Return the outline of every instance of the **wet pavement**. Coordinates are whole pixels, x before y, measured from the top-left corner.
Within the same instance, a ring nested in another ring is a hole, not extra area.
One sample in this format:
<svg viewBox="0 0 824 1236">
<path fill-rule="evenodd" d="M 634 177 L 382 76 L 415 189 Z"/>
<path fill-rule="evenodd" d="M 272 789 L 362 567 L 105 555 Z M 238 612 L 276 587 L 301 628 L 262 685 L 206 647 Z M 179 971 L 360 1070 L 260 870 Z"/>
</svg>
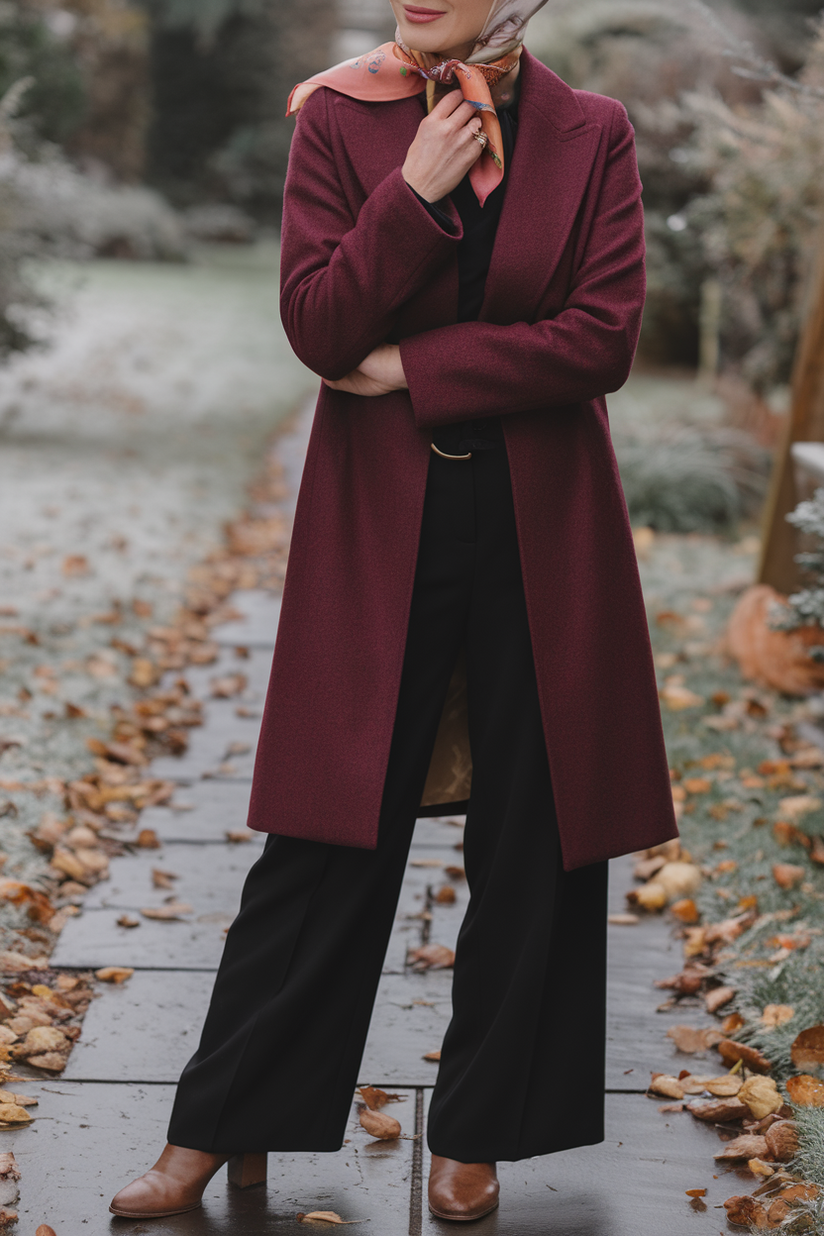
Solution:
<svg viewBox="0 0 824 1236">
<path fill-rule="evenodd" d="M 108 1214 L 108 1200 L 122 1185 L 148 1168 L 162 1148 L 176 1079 L 196 1045 L 226 931 L 237 909 L 245 874 L 264 843 L 260 834 L 244 836 L 252 759 L 278 619 L 279 599 L 262 591 L 234 594 L 231 604 L 245 616 L 215 631 L 221 650 L 219 663 L 190 673 L 195 693 L 205 697 L 208 678 L 242 669 L 250 685 L 239 699 L 208 699 L 205 722 L 183 757 L 156 761 L 152 773 L 173 779 L 178 788 L 171 806 L 144 811 L 139 827 L 155 829 L 161 848 L 113 859 L 110 879 L 96 886 L 60 937 L 51 963 L 62 968 L 134 967 L 133 978 L 93 1002 L 64 1075 L 55 1080 L 27 1081 L 24 1089 L 41 1097 L 35 1123 L 12 1137 L 23 1176 L 20 1236 L 47 1222 L 59 1236 L 128 1232 L 221 1236 L 304 1231 L 297 1213 L 329 1209 L 381 1236 L 445 1232 L 449 1225 L 429 1215 L 426 1205 L 426 1111 L 438 1067 L 423 1057 L 440 1046 L 450 1013 L 451 971 L 415 973 L 405 964 L 408 950 L 424 941 L 421 909 L 430 905 L 429 941 L 454 946 L 467 896 L 466 884 L 456 881 L 454 904 L 433 903 L 427 889 L 449 882 L 441 868 L 460 864 L 461 821 L 419 821 L 359 1080 L 403 1094 L 404 1102 L 389 1109 L 400 1119 L 406 1137 L 391 1143 L 374 1142 L 359 1125 L 354 1104 L 347 1142 L 336 1154 L 269 1155 L 269 1183 L 242 1192 L 228 1185 L 222 1171 L 207 1188 L 203 1210 L 164 1221 L 123 1221 Z M 607 1135 L 605 1143 L 500 1167 L 501 1208 L 472 1227 L 483 1236 L 657 1236 L 663 1226 L 673 1236 L 728 1231 L 722 1201 L 739 1188 L 712 1173 L 718 1134 L 683 1115 L 662 1114 L 644 1091 L 651 1070 L 701 1069 L 700 1058 L 679 1056 L 664 1034 L 672 1021 L 707 1024 L 702 1007 L 661 1014 L 653 981 L 680 968 L 681 948 L 666 920 L 652 917 L 635 926 L 611 925 L 608 1018 Z M 179 922 L 143 919 L 141 910 L 162 905 L 170 893 L 152 886 L 155 867 L 174 875 L 174 899 L 192 907 Z M 294 432 L 279 443 L 294 487 L 308 428 L 308 409 Z M 629 858 L 611 864 L 611 912 L 622 912 L 632 879 Z M 691 1206 L 685 1190 L 707 1188 L 704 1211 Z M 558 1016 L 574 1020 L 576 1012 L 558 991 Z M 558 1061 L 558 1069 L 588 1069 L 584 1058 Z M 566 1113 L 547 1106 L 547 1122 L 563 1122 Z M 135 929 L 117 925 L 124 913 L 141 920 Z M 239 666 L 238 645 L 249 653 Z M 227 830 L 245 839 L 228 842 Z"/>
</svg>

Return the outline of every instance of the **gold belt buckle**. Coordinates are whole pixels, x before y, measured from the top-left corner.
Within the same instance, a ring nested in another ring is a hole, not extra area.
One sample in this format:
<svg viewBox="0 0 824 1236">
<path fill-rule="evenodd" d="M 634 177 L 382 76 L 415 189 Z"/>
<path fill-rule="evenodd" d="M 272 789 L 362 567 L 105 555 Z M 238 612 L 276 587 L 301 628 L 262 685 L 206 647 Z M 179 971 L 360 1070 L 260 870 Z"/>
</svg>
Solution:
<svg viewBox="0 0 824 1236">
<path fill-rule="evenodd" d="M 433 441 L 431 444 L 431 450 L 444 459 L 453 460 L 468 460 L 472 458 L 472 451 L 466 454 L 454 455 L 445 453 L 437 448 Z"/>
</svg>

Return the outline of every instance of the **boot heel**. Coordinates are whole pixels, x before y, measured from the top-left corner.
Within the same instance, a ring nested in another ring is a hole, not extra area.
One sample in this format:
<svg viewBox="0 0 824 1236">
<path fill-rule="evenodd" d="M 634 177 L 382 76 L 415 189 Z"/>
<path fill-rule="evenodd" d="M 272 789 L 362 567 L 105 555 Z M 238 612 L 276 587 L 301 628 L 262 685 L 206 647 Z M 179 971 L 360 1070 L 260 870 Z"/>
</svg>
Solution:
<svg viewBox="0 0 824 1236">
<path fill-rule="evenodd" d="M 231 1184 L 242 1189 L 258 1184 L 265 1184 L 267 1177 L 267 1155 L 263 1153 L 246 1153 L 233 1156 L 228 1162 L 228 1179 Z"/>
</svg>

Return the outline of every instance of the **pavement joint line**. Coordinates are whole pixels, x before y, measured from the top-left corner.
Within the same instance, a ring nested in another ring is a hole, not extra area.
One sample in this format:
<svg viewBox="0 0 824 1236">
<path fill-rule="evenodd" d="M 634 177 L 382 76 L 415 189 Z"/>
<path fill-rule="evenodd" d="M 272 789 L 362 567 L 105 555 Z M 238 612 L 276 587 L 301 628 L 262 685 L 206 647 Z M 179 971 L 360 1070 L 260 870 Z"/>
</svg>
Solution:
<svg viewBox="0 0 824 1236">
<path fill-rule="evenodd" d="M 424 1088 L 415 1086 L 415 1139 L 413 1145 L 413 1152 L 411 1176 L 409 1217 L 409 1236 L 421 1236 L 422 1228 L 423 1161 L 424 1111 Z"/>
<path fill-rule="evenodd" d="M 194 973 L 217 974 L 218 966 L 213 967 L 147 966 L 135 965 L 130 968 L 136 973 L 167 973 L 176 974 Z M 91 969 L 102 968 L 109 965 L 109 961 L 102 961 L 99 966 L 95 963 L 84 964 L 70 963 L 61 963 L 54 967 L 46 967 L 62 971 L 74 971 L 85 972 Z M 381 970 L 381 976 L 394 976 L 407 977 L 409 972 L 405 970 Z"/>
<path fill-rule="evenodd" d="M 43 1077 L 30 1077 L 25 1080 L 32 1082 L 56 1082 L 74 1085 L 125 1085 L 156 1086 L 176 1086 L 179 1078 L 165 1079 L 154 1078 L 150 1079 L 114 1077 L 75 1077 L 67 1078 L 62 1076 L 57 1078 Z M 369 1085 L 390 1091 L 397 1090 L 414 1090 L 422 1096 L 424 1091 L 434 1089 L 435 1082 L 423 1085 L 419 1082 L 411 1082 L 395 1079 L 387 1081 L 369 1074 L 369 1082 L 364 1081 L 358 1084 Z M 647 1090 L 623 1090 L 607 1089 L 604 1094 L 616 1097 L 646 1097 Z M 423 1126 L 416 1121 L 416 1133 L 420 1133 Z"/>
<path fill-rule="evenodd" d="M 225 847 L 229 845 L 236 849 L 241 845 L 249 844 L 255 837 L 250 837 L 248 842 L 229 842 L 225 838 L 207 837 L 175 837 L 171 836 L 162 838 L 159 849 L 169 845 L 196 845 L 207 846 L 212 845 Z M 411 850 L 436 850 L 453 851 L 455 847 L 447 842 L 430 842 L 421 841 L 412 844 Z M 136 842 L 123 839 L 122 844 L 131 848 L 127 853 L 137 855 L 144 847 L 137 846 Z M 433 876 L 437 874 L 438 868 L 432 868 Z M 258 832 L 257 836 L 265 835 Z"/>
</svg>

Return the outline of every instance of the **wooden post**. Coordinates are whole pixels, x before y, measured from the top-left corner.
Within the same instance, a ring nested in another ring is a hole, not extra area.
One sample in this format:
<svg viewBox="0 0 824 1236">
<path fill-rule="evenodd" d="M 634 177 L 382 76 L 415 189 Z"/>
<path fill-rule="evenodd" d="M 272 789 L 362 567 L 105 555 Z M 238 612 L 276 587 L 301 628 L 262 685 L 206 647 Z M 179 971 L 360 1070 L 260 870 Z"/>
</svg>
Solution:
<svg viewBox="0 0 824 1236">
<path fill-rule="evenodd" d="M 785 517 L 798 503 L 791 448 L 794 442 L 805 441 L 824 442 L 824 236 L 818 246 L 817 268 L 812 282 L 809 308 L 797 353 L 793 378 L 791 411 L 783 441 L 777 452 L 764 518 L 759 582 L 768 584 L 786 595 L 798 587 L 801 575 L 793 557 L 798 552 L 796 531 Z"/>
</svg>

